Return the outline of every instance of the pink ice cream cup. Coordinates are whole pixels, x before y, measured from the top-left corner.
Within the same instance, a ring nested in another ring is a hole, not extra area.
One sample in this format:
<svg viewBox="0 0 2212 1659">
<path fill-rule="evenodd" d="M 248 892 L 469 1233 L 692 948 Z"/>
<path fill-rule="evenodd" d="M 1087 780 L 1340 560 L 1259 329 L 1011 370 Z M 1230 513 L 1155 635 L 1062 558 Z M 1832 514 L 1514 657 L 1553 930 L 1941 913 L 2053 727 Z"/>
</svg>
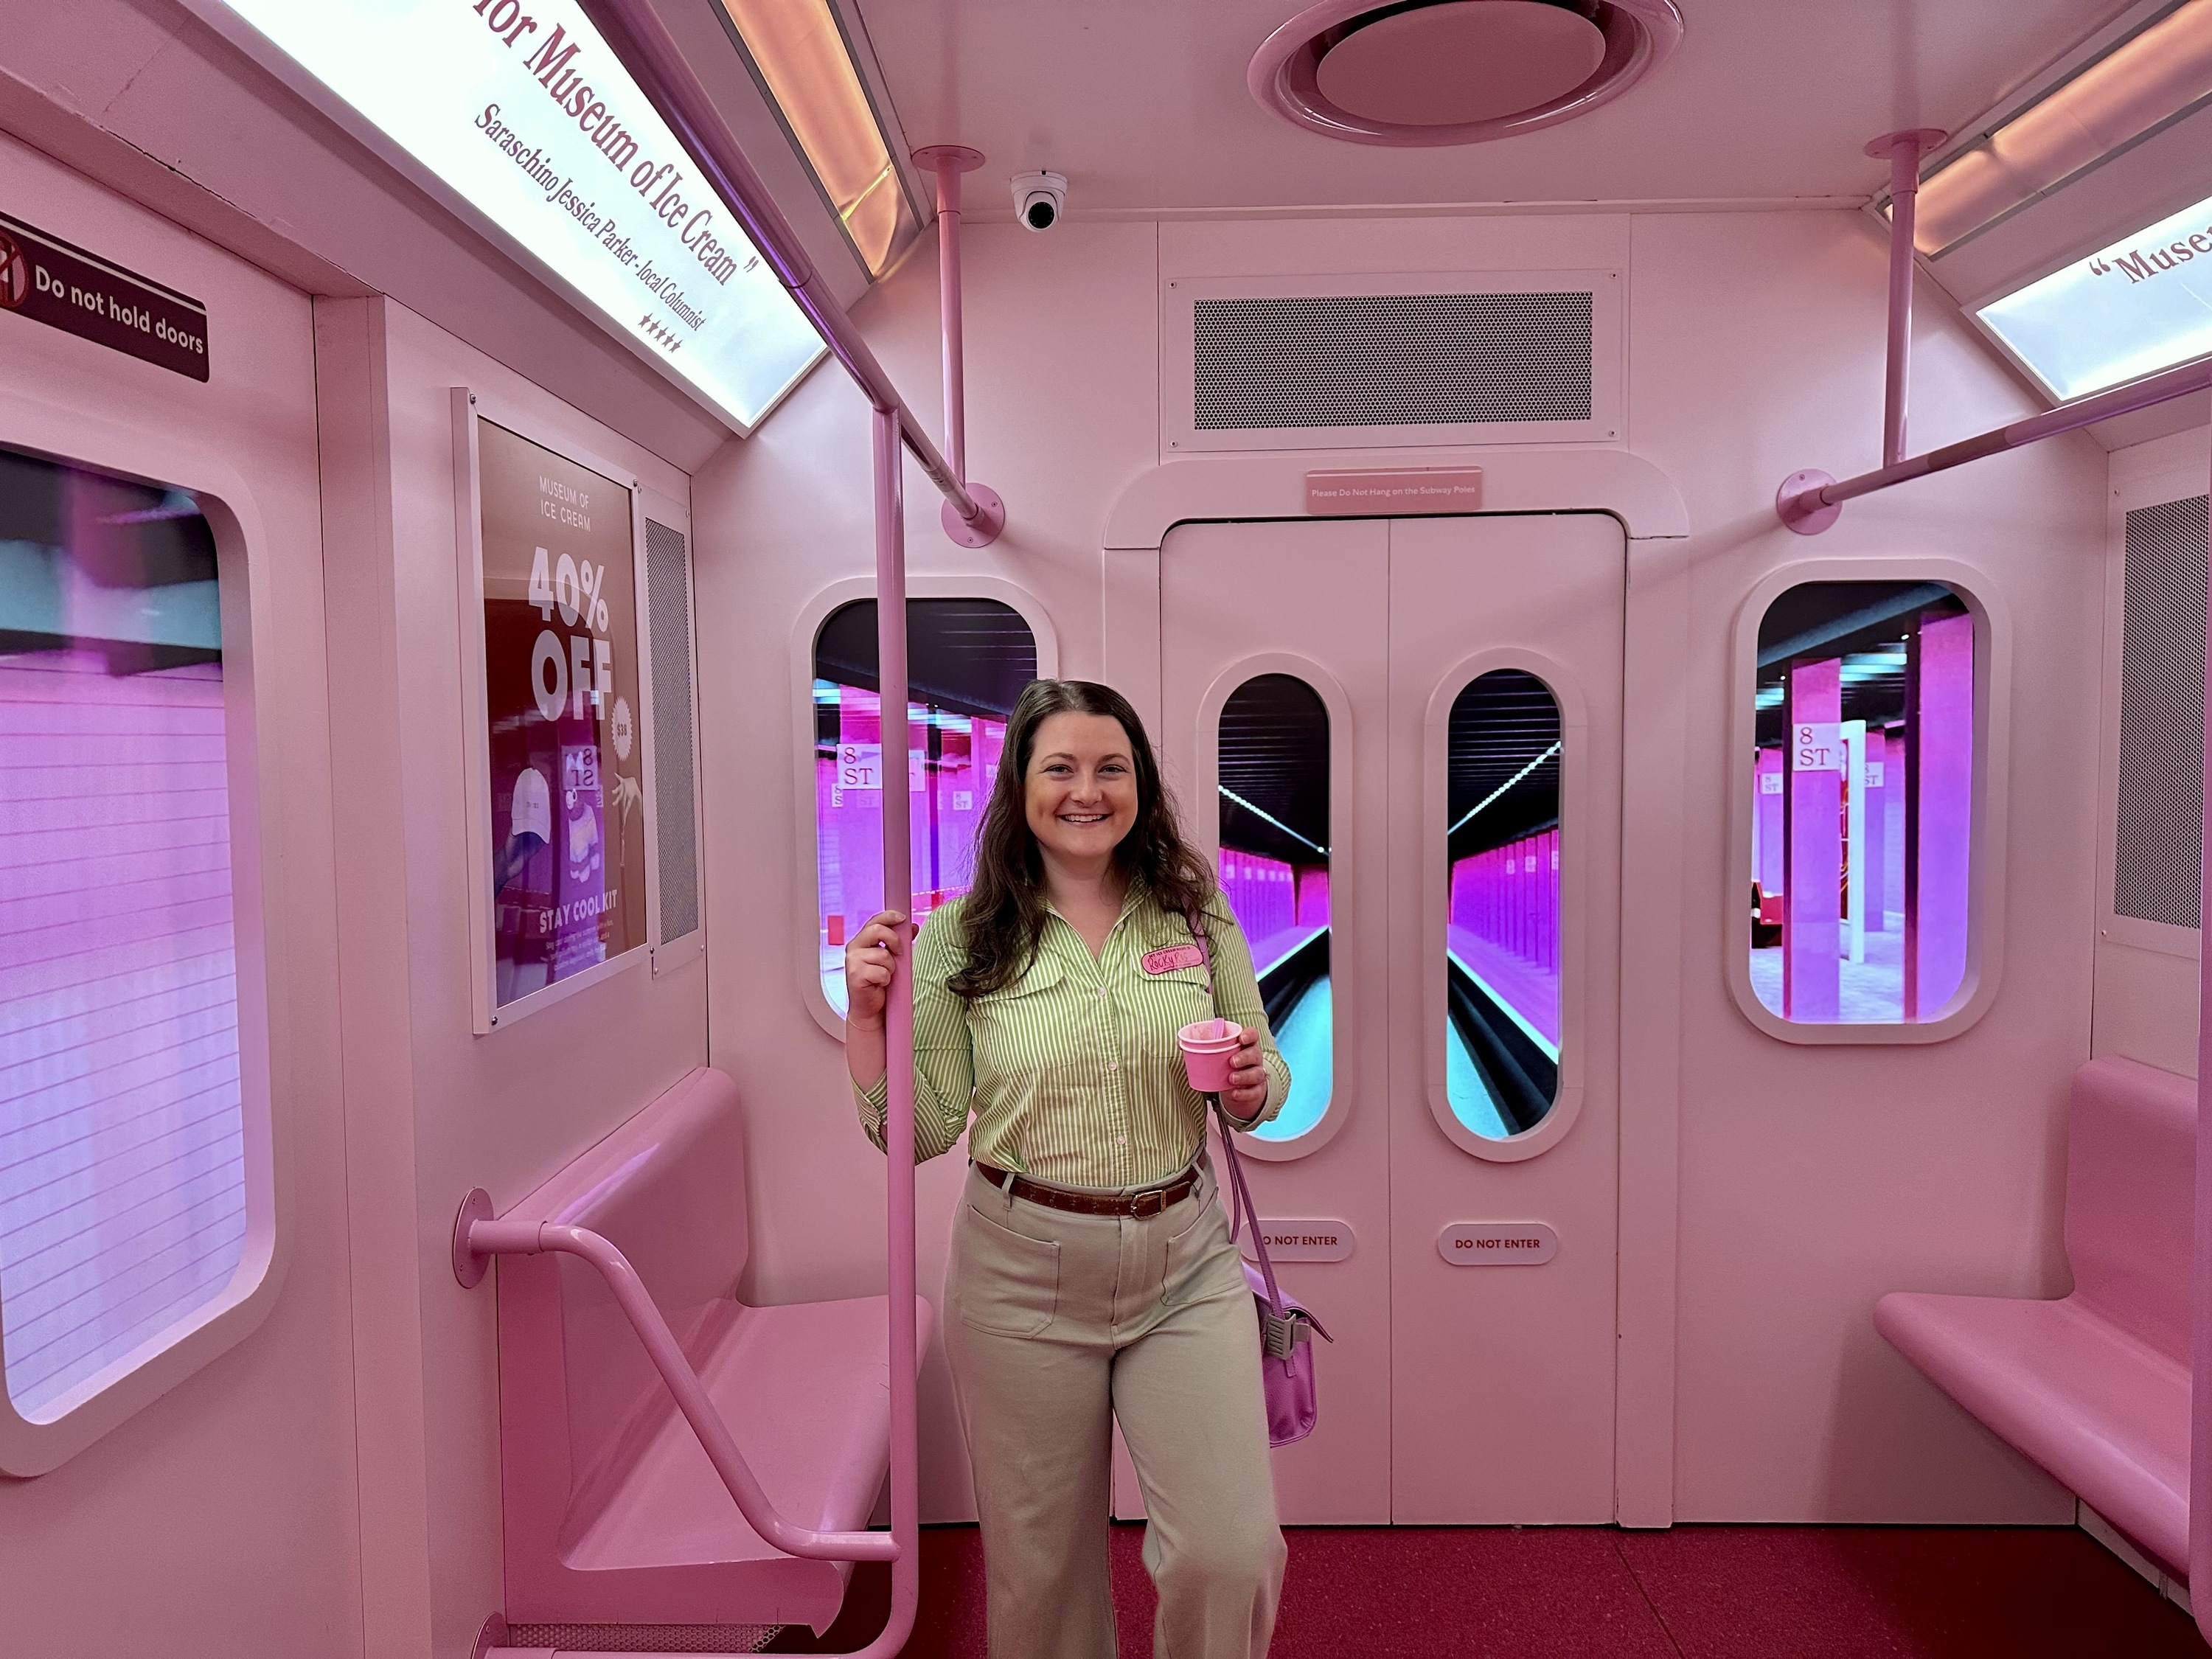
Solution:
<svg viewBox="0 0 2212 1659">
<path fill-rule="evenodd" d="M 1242 1028 L 1234 1021 L 1212 1018 L 1182 1027 L 1177 1034 L 1191 1086 L 1199 1093 L 1220 1093 L 1229 1088 L 1231 1060 L 1240 1046 Z"/>
</svg>

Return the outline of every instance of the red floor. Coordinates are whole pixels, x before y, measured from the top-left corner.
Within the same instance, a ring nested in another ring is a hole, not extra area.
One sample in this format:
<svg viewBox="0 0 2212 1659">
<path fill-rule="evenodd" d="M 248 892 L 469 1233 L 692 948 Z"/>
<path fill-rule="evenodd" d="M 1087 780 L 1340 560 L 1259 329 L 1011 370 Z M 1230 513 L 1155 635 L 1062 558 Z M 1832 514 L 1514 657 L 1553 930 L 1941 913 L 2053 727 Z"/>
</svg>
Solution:
<svg viewBox="0 0 2212 1659">
<path fill-rule="evenodd" d="M 2207 1653 L 2191 1620 L 2085 1534 L 2071 1528 L 1692 1527 L 1654 1533 L 1596 1528 L 1303 1528 L 1290 1530 L 1291 1561 L 1272 1659 L 1338 1659 L 1368 1654 L 1401 1659 L 2152 1659 Z M 981 1551 L 974 1528 L 927 1529 L 921 1616 L 906 1659 L 977 1659 L 985 1652 Z M 1152 1595 L 1139 1556 L 1140 1528 L 1118 1525 L 1113 1537 L 1121 1659 L 1150 1659 Z M 889 1581 L 878 1569 L 861 1568 L 844 1618 L 819 1644 L 787 1644 L 781 1651 L 849 1652 L 881 1628 Z"/>
</svg>

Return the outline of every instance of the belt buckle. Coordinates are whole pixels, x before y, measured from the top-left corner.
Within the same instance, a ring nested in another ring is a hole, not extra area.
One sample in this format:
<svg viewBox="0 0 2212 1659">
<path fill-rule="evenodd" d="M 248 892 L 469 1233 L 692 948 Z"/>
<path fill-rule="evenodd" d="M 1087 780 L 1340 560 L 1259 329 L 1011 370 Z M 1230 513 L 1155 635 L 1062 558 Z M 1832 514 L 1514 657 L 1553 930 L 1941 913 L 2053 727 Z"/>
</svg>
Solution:
<svg viewBox="0 0 2212 1659">
<path fill-rule="evenodd" d="M 1131 1213 L 1133 1218 L 1146 1218 L 1164 1213 L 1167 1207 L 1165 1189 L 1154 1189 L 1133 1195 Z"/>
</svg>

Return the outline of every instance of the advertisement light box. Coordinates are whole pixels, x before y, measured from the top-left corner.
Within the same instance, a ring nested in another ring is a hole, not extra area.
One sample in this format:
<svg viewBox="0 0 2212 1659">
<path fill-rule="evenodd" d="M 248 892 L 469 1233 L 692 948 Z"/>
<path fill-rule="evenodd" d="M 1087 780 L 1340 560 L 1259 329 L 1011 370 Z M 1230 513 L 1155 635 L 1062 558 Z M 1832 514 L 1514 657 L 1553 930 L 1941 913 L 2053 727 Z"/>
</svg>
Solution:
<svg viewBox="0 0 2212 1659">
<path fill-rule="evenodd" d="M 1978 310 L 1978 318 L 2062 402 L 2132 380 L 2212 352 L 2212 198 L 2206 199 Z"/>
<path fill-rule="evenodd" d="M 750 427 L 823 352 L 822 343 L 743 228 L 573 0 L 228 0 L 229 9 L 354 113 L 436 188 L 453 197 L 668 373 L 742 428 Z"/>
</svg>

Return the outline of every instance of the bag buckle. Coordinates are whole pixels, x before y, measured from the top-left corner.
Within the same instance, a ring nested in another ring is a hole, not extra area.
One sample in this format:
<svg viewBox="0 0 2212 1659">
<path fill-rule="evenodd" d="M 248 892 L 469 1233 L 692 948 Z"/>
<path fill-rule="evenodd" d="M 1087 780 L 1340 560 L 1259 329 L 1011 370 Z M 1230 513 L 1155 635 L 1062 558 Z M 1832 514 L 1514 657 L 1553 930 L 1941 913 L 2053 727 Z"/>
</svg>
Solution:
<svg viewBox="0 0 2212 1659">
<path fill-rule="evenodd" d="M 1269 1356 L 1282 1360 L 1289 1360 L 1297 1343 L 1310 1340 L 1310 1334 L 1297 1310 L 1279 1316 L 1269 1310 L 1262 1309 L 1263 1348 Z"/>
</svg>

